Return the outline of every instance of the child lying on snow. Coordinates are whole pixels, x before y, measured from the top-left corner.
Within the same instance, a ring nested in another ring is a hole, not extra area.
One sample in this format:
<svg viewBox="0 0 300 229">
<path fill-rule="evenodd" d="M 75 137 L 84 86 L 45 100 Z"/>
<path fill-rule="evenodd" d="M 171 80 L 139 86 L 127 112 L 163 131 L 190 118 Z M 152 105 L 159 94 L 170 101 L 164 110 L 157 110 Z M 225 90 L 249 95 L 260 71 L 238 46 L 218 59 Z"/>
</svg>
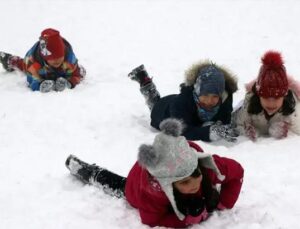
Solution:
<svg viewBox="0 0 300 229">
<path fill-rule="evenodd" d="M 254 141 L 261 135 L 269 135 L 278 139 L 285 138 L 290 130 L 299 135 L 300 133 L 300 84 L 287 75 L 280 53 L 272 51 L 268 51 L 262 58 L 262 64 L 257 79 L 247 85 L 247 93 L 243 102 L 242 106 L 233 113 L 232 118 L 233 125 L 239 130 L 240 134 L 244 134 Z"/>
<path fill-rule="evenodd" d="M 224 139 L 231 142 L 236 140 L 237 135 L 230 125 L 231 115 L 233 109 L 232 104 L 233 93 L 237 90 L 237 84 L 235 76 L 226 68 L 213 64 L 209 61 L 203 61 L 191 66 L 186 72 L 185 81 L 181 86 L 181 93 L 166 96 L 161 98 L 152 79 L 148 75 L 143 65 L 136 68 L 128 75 L 132 80 L 137 81 L 140 85 L 140 92 L 144 95 L 147 104 L 151 111 L 151 125 L 158 130 L 160 122 L 167 118 L 174 118 L 182 120 L 186 126 L 183 135 L 189 140 L 215 141 L 220 139 Z"/>
<path fill-rule="evenodd" d="M 115 174 L 101 167 L 85 163 L 71 154 L 66 161 L 66 165 L 72 174 L 87 183 L 102 186 L 111 190 L 114 195 L 120 197 L 125 196 L 127 200 L 131 205 L 139 210 L 142 223 L 146 224 L 152 227 L 157 226 L 175 227 L 180 228 L 199 223 L 207 219 L 214 210 L 232 209 L 238 198 L 242 184 L 243 176 L 243 169 L 240 164 L 233 160 L 223 157 L 206 153 L 195 143 L 188 141 L 184 137 L 180 135 L 182 131 L 182 125 L 178 120 L 172 119 L 166 119 L 160 125 L 161 132 L 156 136 L 152 145 L 146 145 L 144 144 L 139 147 L 138 160 L 133 167 L 126 178 Z M 219 193 L 215 188 L 216 184 L 221 184 L 221 188 Z"/>
<path fill-rule="evenodd" d="M 41 34 L 39 41 L 35 43 L 33 47 L 28 51 L 24 58 L 24 59 L 4 52 L 0 52 L 0 61 L 6 71 L 11 72 L 17 69 L 20 70 L 26 74 L 29 87 L 34 91 L 48 92 L 53 90 L 58 91 L 62 91 L 66 88 L 74 88 L 82 80 L 85 75 L 85 69 L 79 65 L 76 57 L 69 42 L 60 36 L 60 32 L 53 29 L 45 29 Z"/>
</svg>

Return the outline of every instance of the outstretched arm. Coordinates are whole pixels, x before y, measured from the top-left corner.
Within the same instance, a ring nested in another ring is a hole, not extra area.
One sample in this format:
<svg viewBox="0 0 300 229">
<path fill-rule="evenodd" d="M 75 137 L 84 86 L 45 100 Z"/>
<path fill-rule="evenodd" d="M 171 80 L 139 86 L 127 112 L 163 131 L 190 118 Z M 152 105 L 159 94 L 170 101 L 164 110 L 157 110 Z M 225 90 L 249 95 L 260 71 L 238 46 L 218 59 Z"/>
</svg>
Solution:
<svg viewBox="0 0 300 229">
<path fill-rule="evenodd" d="M 244 171 L 242 167 L 239 163 L 232 159 L 216 156 L 218 155 L 213 155 L 213 157 L 219 170 L 220 170 L 221 174 L 225 176 L 225 178 L 223 181 L 219 181 L 215 182 L 221 184 L 220 197 L 220 204 L 226 208 L 232 208 L 235 204 L 239 196 L 243 181 Z"/>
<path fill-rule="evenodd" d="M 71 84 L 73 89 L 77 84 L 79 84 L 85 74 L 85 70 L 78 65 L 78 61 L 70 45 L 67 52 L 67 56 L 65 57 L 65 61 L 64 66 L 66 73 L 66 77 Z"/>
</svg>

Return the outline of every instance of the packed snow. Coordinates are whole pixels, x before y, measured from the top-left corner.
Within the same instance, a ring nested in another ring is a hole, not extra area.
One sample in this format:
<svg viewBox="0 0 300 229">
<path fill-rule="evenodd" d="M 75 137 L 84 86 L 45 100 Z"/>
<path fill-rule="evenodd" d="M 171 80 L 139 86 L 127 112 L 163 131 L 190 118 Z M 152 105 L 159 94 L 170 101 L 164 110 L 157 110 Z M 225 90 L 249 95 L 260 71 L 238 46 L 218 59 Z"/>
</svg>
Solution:
<svg viewBox="0 0 300 229">
<path fill-rule="evenodd" d="M 38 38 L 42 30 L 49 27 L 56 28 L 71 43 L 80 63 L 87 69 L 87 77 L 77 88 L 59 93 L 53 92 L 46 94 L 31 91 L 27 86 L 25 77 L 21 72 L 7 73 L 0 67 L 0 211 L 0 229 L 7 229 L 52 229 L 149 228 L 140 222 L 138 211 L 129 206 L 124 200 L 111 197 L 98 188 L 83 184 L 70 175 L 64 164 L 68 155 L 73 154 L 84 160 L 107 168 L 125 177 L 136 159 L 138 146 L 143 143 L 151 143 L 157 131 L 150 127 L 149 111 L 139 91 L 138 84 L 129 80 L 126 76 L 131 69 L 144 63 L 162 95 L 178 93 L 186 69 L 193 63 L 207 58 L 230 69 L 239 78 L 239 90 L 234 97 L 235 106 L 245 94 L 244 84 L 257 76 L 261 57 L 266 50 L 273 49 L 282 52 L 288 73 L 300 81 L 300 60 L 299 56 L 300 34 L 297 23 L 300 19 L 300 2 L 296 0 L 223 0 L 148 0 L 106 0 L 1 0 L 0 4 L 1 26 L 0 50 L 23 56 Z M 238 201 L 233 209 L 215 213 L 205 222 L 192 228 L 269 229 L 290 229 L 299 228 L 300 206 L 299 196 L 300 184 L 300 159 L 299 155 L 300 137 L 290 133 L 287 139 L 261 138 L 255 143 L 241 136 L 236 144 L 223 141 L 215 143 L 198 142 L 206 151 L 235 159 L 241 163 L 245 170 L 244 184 Z"/>
</svg>

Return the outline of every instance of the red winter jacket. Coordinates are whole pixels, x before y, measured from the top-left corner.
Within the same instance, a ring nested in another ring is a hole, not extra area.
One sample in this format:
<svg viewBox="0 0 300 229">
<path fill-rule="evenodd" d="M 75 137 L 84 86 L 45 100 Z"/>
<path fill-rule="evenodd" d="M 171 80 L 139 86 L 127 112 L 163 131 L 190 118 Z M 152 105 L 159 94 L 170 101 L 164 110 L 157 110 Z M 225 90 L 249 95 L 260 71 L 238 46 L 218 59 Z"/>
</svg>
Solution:
<svg viewBox="0 0 300 229">
<path fill-rule="evenodd" d="M 127 177 L 125 192 L 126 199 L 131 205 L 139 210 L 142 223 L 146 224 L 152 227 L 157 226 L 161 226 L 178 228 L 187 227 L 188 225 L 185 221 L 185 219 L 181 221 L 172 210 L 171 204 L 157 181 L 149 174 L 147 170 L 143 168 L 136 162 Z M 243 169 L 239 163 L 231 159 L 214 155 L 213 156 L 215 162 L 221 173 L 226 178 L 222 181 L 220 181 L 212 170 L 207 169 L 207 173 L 212 185 L 221 184 L 220 201 L 226 208 L 232 208 L 237 200 L 242 185 L 243 173 Z M 204 151 L 195 143 L 189 142 L 190 146 L 200 152 Z"/>
</svg>

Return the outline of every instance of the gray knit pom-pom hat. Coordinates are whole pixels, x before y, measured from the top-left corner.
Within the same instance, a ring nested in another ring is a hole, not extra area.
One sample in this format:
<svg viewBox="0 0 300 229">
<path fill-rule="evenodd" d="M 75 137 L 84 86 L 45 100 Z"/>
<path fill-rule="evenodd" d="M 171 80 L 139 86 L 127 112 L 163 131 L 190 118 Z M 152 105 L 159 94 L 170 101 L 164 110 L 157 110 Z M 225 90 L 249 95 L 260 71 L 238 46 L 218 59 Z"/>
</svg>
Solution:
<svg viewBox="0 0 300 229">
<path fill-rule="evenodd" d="M 178 210 L 173 193 L 173 188 L 172 183 L 183 179 L 191 175 L 198 166 L 198 159 L 201 166 L 211 169 L 216 173 L 220 180 L 224 179 L 210 154 L 201 152 L 197 152 L 194 148 L 190 147 L 188 141 L 181 135 L 183 128 L 182 122 L 176 119 L 170 118 L 161 122 L 160 127 L 161 132 L 156 136 L 152 145 L 148 145 L 144 144 L 139 147 L 138 161 L 141 166 L 147 169 L 150 174 L 157 179 L 162 189 L 168 198 L 176 214 L 180 220 L 183 220 L 185 216 Z"/>
</svg>

